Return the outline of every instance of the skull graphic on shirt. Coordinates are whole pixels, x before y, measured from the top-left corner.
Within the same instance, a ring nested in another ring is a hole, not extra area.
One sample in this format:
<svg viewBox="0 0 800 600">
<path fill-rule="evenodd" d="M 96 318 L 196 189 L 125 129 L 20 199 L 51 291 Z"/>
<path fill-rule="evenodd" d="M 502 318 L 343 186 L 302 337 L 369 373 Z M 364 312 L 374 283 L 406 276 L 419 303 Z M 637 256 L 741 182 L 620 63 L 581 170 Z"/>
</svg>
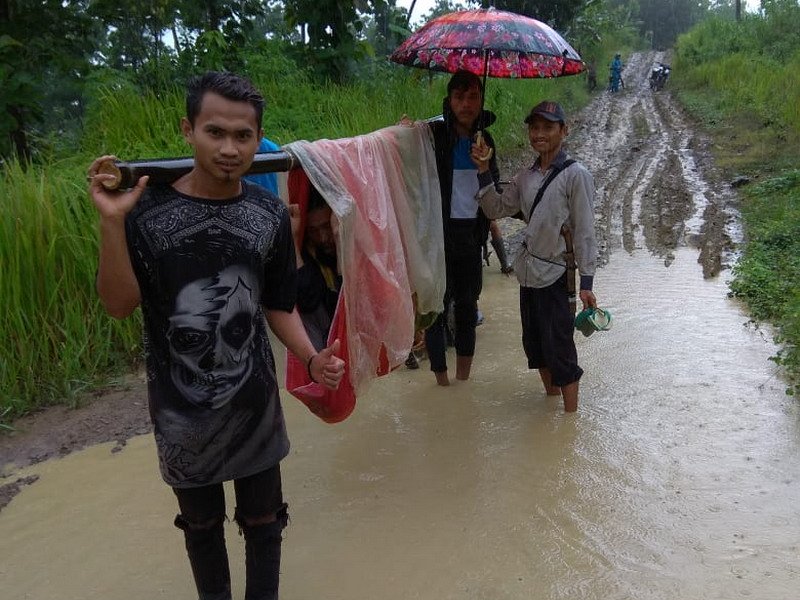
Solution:
<svg viewBox="0 0 800 600">
<path fill-rule="evenodd" d="M 231 400 L 251 374 L 253 363 L 252 351 L 255 334 L 255 321 L 258 310 L 258 290 L 251 280 L 252 276 L 242 266 L 233 266 L 222 271 L 215 277 L 197 280 L 186 285 L 177 296 L 173 315 L 169 319 L 168 337 L 170 350 L 172 380 L 185 399 L 195 404 L 210 408 L 220 408 Z"/>
</svg>

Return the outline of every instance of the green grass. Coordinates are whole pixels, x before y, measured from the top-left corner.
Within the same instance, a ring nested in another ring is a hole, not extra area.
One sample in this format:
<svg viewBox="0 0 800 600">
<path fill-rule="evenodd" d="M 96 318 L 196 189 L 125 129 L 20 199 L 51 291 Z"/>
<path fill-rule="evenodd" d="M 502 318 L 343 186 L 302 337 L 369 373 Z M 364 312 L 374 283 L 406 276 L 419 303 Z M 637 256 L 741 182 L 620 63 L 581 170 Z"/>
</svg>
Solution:
<svg viewBox="0 0 800 600">
<path fill-rule="evenodd" d="M 747 189 L 742 207 L 742 213 L 748 240 L 743 255 L 734 270 L 735 278 L 731 285 L 732 294 L 746 302 L 754 320 L 775 324 L 777 333 L 776 340 L 782 346 L 774 360 L 788 371 L 791 380 L 790 393 L 800 392 L 800 170 L 793 170 Z"/>
<path fill-rule="evenodd" d="M 192 154 L 179 132 L 179 121 L 185 110 L 182 89 L 157 97 L 115 87 L 98 90 L 86 122 L 81 155 L 24 170 L 9 162 L 0 174 L 0 288 L 5 308 L 0 313 L 0 347 L 4 348 L 0 369 L 0 430 L 20 415 L 52 403 L 79 403 L 83 393 L 112 380 L 141 361 L 140 314 L 123 322 L 106 316 L 95 294 L 94 279 L 97 261 L 97 218 L 86 188 L 85 171 L 94 156 L 111 152 L 124 160 Z M 370 79 L 348 86 L 318 85 L 296 72 L 289 82 L 255 71 L 254 80 L 269 101 L 264 117 L 265 134 L 282 145 L 295 140 L 352 137 L 395 124 L 403 114 L 423 119 L 440 113 L 448 75 L 429 76 L 425 71 L 388 66 L 380 68 Z M 562 101 L 571 111 L 588 102 L 583 76 L 556 80 L 488 80 L 486 107 L 496 112 L 499 121 L 491 128 L 500 148 L 510 153 L 527 146 L 523 119 L 530 107 L 546 97 Z"/>
<path fill-rule="evenodd" d="M 75 403 L 81 392 L 119 368 L 124 353 L 139 349 L 131 324 L 112 323 L 103 313 L 94 294 L 93 281 L 96 262 L 96 243 L 93 209 L 84 188 L 83 168 L 76 165 L 54 164 L 48 169 L 29 168 L 28 172 L 11 163 L 0 178 L 3 217 L 0 221 L 0 268 L 4 309 L 0 314 L 0 336 L 4 357 L 0 367 L 0 387 L 3 391 L 0 413 L 3 419 L 12 418 L 33 408 L 57 402 Z"/>
</svg>

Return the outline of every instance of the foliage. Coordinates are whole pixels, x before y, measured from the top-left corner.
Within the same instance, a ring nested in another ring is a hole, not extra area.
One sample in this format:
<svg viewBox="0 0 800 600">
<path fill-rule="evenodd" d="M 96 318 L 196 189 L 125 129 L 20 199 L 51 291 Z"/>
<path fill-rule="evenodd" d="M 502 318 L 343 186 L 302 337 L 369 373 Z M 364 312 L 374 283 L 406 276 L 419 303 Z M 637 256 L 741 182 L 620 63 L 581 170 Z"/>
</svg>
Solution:
<svg viewBox="0 0 800 600">
<path fill-rule="evenodd" d="M 600 65 L 607 65 L 615 53 L 636 48 L 641 43 L 637 33 L 638 22 L 633 18 L 631 11 L 622 6 L 612 7 L 601 1 L 588 1 L 585 5 L 584 9 L 571 23 L 565 34 L 575 48 L 587 64 Z"/>
<path fill-rule="evenodd" d="M 734 270 L 735 278 L 731 285 L 732 295 L 745 301 L 754 320 L 775 324 L 777 330 L 776 341 L 783 346 L 774 360 L 790 374 L 792 385 L 789 392 L 800 393 L 800 284 L 800 186 L 800 170 L 793 170 L 746 190 L 742 213 L 748 236 L 746 248 Z"/>
<path fill-rule="evenodd" d="M 717 17 L 709 19 L 679 39 L 676 49 L 673 74 L 677 86 L 684 90 L 695 91 L 711 91 L 718 110 L 727 115 L 743 112 L 756 114 L 764 126 L 775 126 L 783 137 L 800 134 L 800 104 L 796 101 L 800 96 L 800 5 L 795 4 L 793 8 L 786 7 L 765 17 L 750 15 L 739 23 Z M 771 31 L 783 32 L 782 37 L 770 35 Z"/>
<path fill-rule="evenodd" d="M 65 133 L 80 112 L 80 83 L 90 68 L 89 56 L 96 43 L 98 28 L 83 11 L 85 2 L 79 1 L 43 0 L 37 3 L 22 1 L 8 0 L 0 5 L 0 158 L 15 155 L 26 163 L 32 158 L 31 137 L 56 128 Z"/>
<path fill-rule="evenodd" d="M 365 47 L 359 37 L 365 25 L 358 14 L 357 4 L 349 0 L 285 0 L 285 17 L 289 25 L 302 28 L 309 41 L 306 59 L 313 58 L 320 69 L 320 75 L 340 82 L 346 78 L 349 61 L 363 59 L 367 54 Z"/>
<path fill-rule="evenodd" d="M 0 180 L 0 196 L 3 200 L 4 217 L 0 221 L 0 287 L 5 307 L 0 313 L 0 342 L 4 357 L 0 364 L 0 410 L 11 418 L 31 408 L 56 402 L 72 402 L 78 393 L 128 364 L 130 354 L 138 355 L 138 338 L 131 325 L 110 322 L 99 305 L 93 286 L 97 246 L 94 234 L 94 209 L 88 200 L 83 179 L 85 167 L 77 163 L 61 162 L 44 169 L 34 166 L 24 171 L 15 161 L 5 167 Z"/>
<path fill-rule="evenodd" d="M 573 20 L 584 6 L 586 0 L 497 0 L 492 2 L 486 1 L 482 2 L 484 6 L 494 5 L 498 9 L 505 10 L 528 16 L 547 23 L 555 29 L 562 30 Z"/>
</svg>

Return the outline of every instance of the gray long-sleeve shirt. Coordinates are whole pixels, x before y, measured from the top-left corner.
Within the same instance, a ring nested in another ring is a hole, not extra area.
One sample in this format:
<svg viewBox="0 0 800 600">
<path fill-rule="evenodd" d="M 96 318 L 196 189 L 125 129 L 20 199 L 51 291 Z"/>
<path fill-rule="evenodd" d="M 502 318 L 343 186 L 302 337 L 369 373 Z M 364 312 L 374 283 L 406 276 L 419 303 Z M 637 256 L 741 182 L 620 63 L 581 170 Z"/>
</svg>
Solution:
<svg viewBox="0 0 800 600">
<path fill-rule="evenodd" d="M 598 251 L 594 225 L 594 201 L 595 187 L 593 177 L 582 164 L 575 162 L 557 175 L 546 189 L 539 204 L 529 220 L 531 208 L 540 187 L 553 167 L 567 160 L 566 154 L 562 150 L 547 171 L 541 172 L 537 161 L 533 167 L 522 170 L 515 175 L 510 184 L 505 186 L 502 193 L 498 193 L 492 184 L 482 186 L 478 193 L 479 204 L 488 218 L 493 219 L 515 215 L 521 212 L 527 222 L 522 243 L 513 261 L 514 270 L 520 284 L 527 287 L 542 288 L 551 285 L 564 273 L 566 244 L 564 238 L 560 233 L 562 225 L 566 225 L 572 232 L 575 257 L 581 277 L 581 289 L 591 289 L 596 267 Z"/>
</svg>

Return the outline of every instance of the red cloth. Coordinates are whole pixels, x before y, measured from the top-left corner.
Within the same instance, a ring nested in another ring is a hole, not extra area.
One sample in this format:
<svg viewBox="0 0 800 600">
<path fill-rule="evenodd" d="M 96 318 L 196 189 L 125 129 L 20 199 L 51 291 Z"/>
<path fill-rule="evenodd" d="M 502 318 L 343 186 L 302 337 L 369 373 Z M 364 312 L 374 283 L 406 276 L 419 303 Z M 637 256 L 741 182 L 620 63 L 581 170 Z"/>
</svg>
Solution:
<svg viewBox="0 0 800 600">
<path fill-rule="evenodd" d="M 297 158 L 303 168 L 289 173 L 289 201 L 299 205 L 304 219 L 311 184 L 320 193 L 336 217 L 338 225 L 335 231 L 337 252 L 343 283 L 328 339 L 329 344 L 338 338 L 342 346 L 339 354 L 346 362 L 345 378 L 337 391 L 330 391 L 310 381 L 305 365 L 291 356 L 287 361 L 287 389 L 326 422 L 334 423 L 347 417 L 354 409 L 356 397 L 363 393 L 375 377 L 403 364 L 413 344 L 416 312 L 422 315 L 441 312 L 445 278 L 440 196 L 435 156 L 428 126 L 420 122 L 411 127 L 390 127 L 366 135 L 336 140 L 298 141 L 283 147 Z"/>
<path fill-rule="evenodd" d="M 340 340 L 339 357 L 345 357 L 345 373 L 337 390 L 331 390 L 319 383 L 313 382 L 309 376 L 307 365 L 292 352 L 287 350 L 286 377 L 286 389 L 303 403 L 316 415 L 327 423 L 337 423 L 348 417 L 355 408 L 356 398 L 351 379 L 351 370 L 349 356 L 346 309 L 344 303 L 344 295 L 340 294 L 328 336 L 327 346 L 330 346 L 336 339 Z M 289 172 L 287 183 L 290 204 L 297 204 L 300 208 L 300 245 L 302 243 L 306 220 L 306 215 L 311 185 L 304 171 L 295 169 Z M 384 375 L 390 371 L 385 352 L 383 351 L 377 375 Z"/>
</svg>

